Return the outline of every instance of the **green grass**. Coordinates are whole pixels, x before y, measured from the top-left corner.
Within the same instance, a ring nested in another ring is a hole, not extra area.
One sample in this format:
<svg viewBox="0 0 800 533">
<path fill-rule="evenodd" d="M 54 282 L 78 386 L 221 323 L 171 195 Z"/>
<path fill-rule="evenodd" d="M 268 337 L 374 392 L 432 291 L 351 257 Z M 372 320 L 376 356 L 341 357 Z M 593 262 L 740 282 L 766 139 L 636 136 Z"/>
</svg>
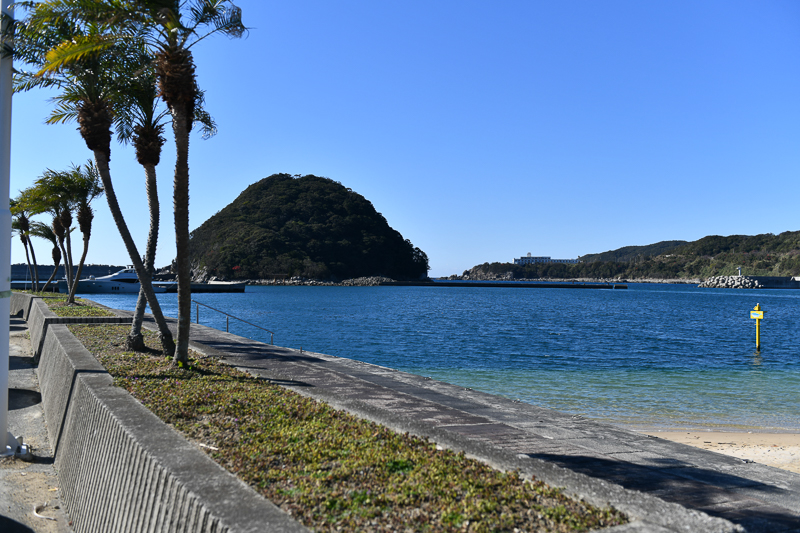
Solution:
<svg viewBox="0 0 800 533">
<path fill-rule="evenodd" d="M 145 332 L 149 353 L 124 352 L 127 327 L 76 325 L 69 328 L 111 373 L 117 385 L 129 391 L 155 414 L 199 444 L 217 449 L 203 448 L 215 460 L 308 527 L 321 531 L 565 531 L 583 531 L 627 522 L 624 516 L 614 509 L 600 509 L 571 499 L 538 481 L 523 481 L 516 472 L 502 473 L 462 454 L 439 449 L 430 441 L 395 432 L 241 372 L 213 358 L 192 359 L 189 368 L 177 368 L 159 354 L 155 335 Z"/>
<path fill-rule="evenodd" d="M 92 305 L 89 301 L 76 297 L 74 305 L 67 305 L 68 294 L 62 293 L 40 292 L 29 291 L 15 291 L 42 297 L 48 306 L 57 316 L 66 317 L 112 317 L 116 315 L 106 309 Z"/>
<path fill-rule="evenodd" d="M 106 309 L 94 306 L 79 298 L 75 298 L 75 304 L 69 305 L 66 302 L 66 296 L 62 299 L 49 299 L 45 300 L 51 310 L 57 315 L 63 317 L 111 317 L 116 315 Z"/>
</svg>

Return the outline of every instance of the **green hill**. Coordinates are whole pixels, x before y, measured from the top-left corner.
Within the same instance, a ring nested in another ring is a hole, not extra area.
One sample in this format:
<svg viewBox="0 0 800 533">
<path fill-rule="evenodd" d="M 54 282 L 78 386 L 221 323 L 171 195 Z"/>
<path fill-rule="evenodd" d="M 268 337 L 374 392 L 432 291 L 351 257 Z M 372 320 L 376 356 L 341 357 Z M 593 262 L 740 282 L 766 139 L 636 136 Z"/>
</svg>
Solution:
<svg viewBox="0 0 800 533">
<path fill-rule="evenodd" d="M 400 280 L 427 278 L 428 262 L 426 254 L 389 226 L 386 220 L 365 198 L 331 179 L 311 175 L 295 178 L 287 174 L 275 174 L 248 187 L 239 197 L 192 232 L 190 238 L 190 258 L 195 272 L 204 270 L 207 274 L 230 279 L 264 279 L 297 276 L 319 279 L 341 279 L 381 275 Z"/>
<path fill-rule="evenodd" d="M 768 276 L 800 276 L 800 231 L 778 234 L 715 236 L 708 236 L 693 242 L 677 241 L 665 241 L 647 246 L 630 246 L 607 252 L 582 256 L 579 264 L 538 264 L 521 266 L 507 263 L 486 263 L 475 267 L 464 273 L 473 278 L 489 278 L 504 276 L 519 279 L 554 278 L 558 279 L 581 278 L 611 278 L 642 279 L 646 278 L 669 279 L 704 278 L 721 275 L 735 275 L 741 266 L 743 275 Z"/>
<path fill-rule="evenodd" d="M 598 261 L 631 261 L 638 258 L 649 257 L 664 254 L 682 245 L 688 244 L 687 241 L 666 241 L 644 246 L 627 246 L 616 250 L 604 252 L 597 254 L 589 254 L 581 256 L 581 260 L 588 263 Z"/>
</svg>

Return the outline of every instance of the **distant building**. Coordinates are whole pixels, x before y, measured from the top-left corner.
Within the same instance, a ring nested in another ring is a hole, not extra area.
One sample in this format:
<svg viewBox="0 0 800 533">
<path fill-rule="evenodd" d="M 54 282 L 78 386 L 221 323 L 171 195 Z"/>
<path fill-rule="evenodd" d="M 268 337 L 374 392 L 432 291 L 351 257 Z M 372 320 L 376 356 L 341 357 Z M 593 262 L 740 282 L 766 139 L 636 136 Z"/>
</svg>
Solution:
<svg viewBox="0 0 800 533">
<path fill-rule="evenodd" d="M 535 257 L 528 253 L 527 256 L 516 259 L 514 259 L 514 264 L 519 265 L 535 264 L 550 263 L 558 263 L 575 264 L 579 263 L 579 259 L 553 259 L 547 256 L 541 256 Z"/>
</svg>

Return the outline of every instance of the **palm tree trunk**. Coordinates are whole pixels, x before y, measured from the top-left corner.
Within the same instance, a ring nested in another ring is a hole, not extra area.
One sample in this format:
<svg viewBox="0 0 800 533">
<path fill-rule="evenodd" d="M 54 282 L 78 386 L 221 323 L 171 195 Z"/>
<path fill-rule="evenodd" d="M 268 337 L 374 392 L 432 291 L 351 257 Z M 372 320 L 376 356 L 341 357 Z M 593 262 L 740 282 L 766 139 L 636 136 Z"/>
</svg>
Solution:
<svg viewBox="0 0 800 533">
<path fill-rule="evenodd" d="M 113 217 L 134 267 L 140 282 L 140 287 L 144 292 L 161 335 L 161 342 L 165 355 L 172 356 L 175 351 L 172 333 L 169 329 L 165 320 L 158 301 L 153 290 L 150 275 L 145 271 L 144 266 L 122 215 L 112 184 L 108 163 L 108 154 L 99 149 L 94 149 L 96 167 L 101 177 L 107 201 Z"/>
<path fill-rule="evenodd" d="M 83 252 L 78 266 L 76 275 L 70 291 L 67 303 L 74 304 L 75 295 L 81 275 L 82 269 L 88 252 L 89 242 L 89 234 L 84 234 L 83 241 Z"/>
<path fill-rule="evenodd" d="M 66 259 L 66 249 L 64 239 L 59 239 L 59 247 L 61 251 L 62 256 L 65 268 L 65 278 L 67 281 L 67 288 L 71 287 L 71 275 Z"/>
<path fill-rule="evenodd" d="M 31 287 L 33 290 L 33 275 L 28 247 L 27 237 L 21 235 L 20 237 L 22 241 L 25 250 L 26 256 L 26 261 L 28 269 L 28 274 L 31 279 Z"/>
<path fill-rule="evenodd" d="M 50 284 L 56 276 L 57 275 L 57 271 L 61 263 L 60 260 L 55 264 L 53 271 L 45 284 L 42 288 L 42 292 L 46 291 Z"/>
<path fill-rule="evenodd" d="M 157 193 L 157 185 L 155 164 L 144 165 L 146 180 L 146 190 L 150 214 L 150 228 L 148 236 L 144 268 L 152 278 L 154 268 L 154 260 L 156 252 L 159 228 L 160 208 Z M 128 348 L 137 351 L 141 351 L 145 348 L 141 330 L 146 303 L 146 299 L 143 289 L 140 289 L 131 328 L 127 341 Z"/>
<path fill-rule="evenodd" d="M 32 242 L 28 238 L 28 243 L 30 247 L 31 254 L 33 267 L 34 292 L 38 292 L 39 290 L 38 266 L 36 260 L 34 248 Z"/>
<path fill-rule="evenodd" d="M 179 365 L 188 364 L 188 348 L 191 318 L 191 286 L 189 256 L 189 172 L 188 161 L 189 139 L 189 118 L 183 109 L 173 109 L 173 128 L 176 146 L 176 161 L 174 183 L 174 217 L 176 237 L 176 250 L 178 297 L 178 319 L 177 344 L 174 361 Z"/>
<path fill-rule="evenodd" d="M 65 264 L 68 265 L 69 274 L 68 277 L 68 286 L 71 293 L 72 291 L 72 286 L 77 283 L 77 278 L 75 278 L 73 269 L 74 267 L 72 259 L 71 240 L 71 233 L 70 228 L 66 228 L 66 235 L 65 239 L 66 243 L 65 251 L 66 255 L 65 258 Z"/>
</svg>

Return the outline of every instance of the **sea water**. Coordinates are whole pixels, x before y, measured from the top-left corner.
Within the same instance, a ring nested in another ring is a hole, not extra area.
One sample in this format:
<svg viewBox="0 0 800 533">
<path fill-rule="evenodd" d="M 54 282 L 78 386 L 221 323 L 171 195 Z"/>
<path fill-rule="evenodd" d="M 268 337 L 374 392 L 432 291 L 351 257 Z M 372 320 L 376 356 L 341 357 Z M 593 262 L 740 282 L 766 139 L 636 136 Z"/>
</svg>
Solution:
<svg viewBox="0 0 800 533">
<path fill-rule="evenodd" d="M 248 287 L 244 294 L 195 294 L 193 299 L 273 331 L 276 345 L 345 357 L 411 372 L 471 388 L 628 427 L 800 431 L 800 291 L 704 289 L 689 285 L 630 284 L 628 290 L 442 287 Z M 110 307 L 134 310 L 136 295 L 86 295 Z M 231 318 L 230 332 L 269 343 L 270 334 Z M 200 323 L 225 331 L 225 316 L 199 306 Z M 748 313 L 758 302 L 765 311 L 761 329 L 761 351 L 755 351 L 755 322 Z M 166 315 L 177 316 L 176 294 L 157 295 Z M 198 307 L 192 305 L 192 321 Z"/>
</svg>

